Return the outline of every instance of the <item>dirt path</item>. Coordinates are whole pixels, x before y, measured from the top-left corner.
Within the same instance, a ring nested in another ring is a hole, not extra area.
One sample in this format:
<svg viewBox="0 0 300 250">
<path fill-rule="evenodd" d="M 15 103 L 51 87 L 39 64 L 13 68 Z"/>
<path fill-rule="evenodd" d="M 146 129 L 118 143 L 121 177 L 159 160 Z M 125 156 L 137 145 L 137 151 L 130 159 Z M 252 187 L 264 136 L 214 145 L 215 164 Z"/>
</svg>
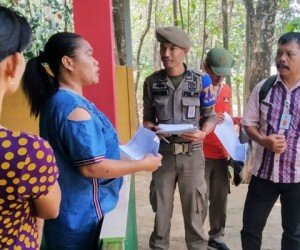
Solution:
<svg viewBox="0 0 300 250">
<path fill-rule="evenodd" d="M 151 178 L 151 174 L 147 173 L 136 174 L 136 205 L 137 211 L 138 241 L 139 250 L 144 250 L 149 249 L 148 244 L 148 240 L 153 228 L 153 221 L 154 215 L 150 206 L 148 198 L 149 194 L 149 185 Z M 242 224 L 242 217 L 243 207 L 248 185 L 243 184 L 238 187 L 231 185 L 231 194 L 229 195 L 228 206 L 228 214 L 225 239 L 231 250 L 241 250 L 240 236 L 240 232 Z M 280 250 L 280 245 L 282 230 L 281 228 L 280 205 L 277 201 L 268 219 L 266 227 L 264 231 L 263 238 L 262 250 Z M 181 213 L 181 207 L 178 192 L 176 189 L 174 208 L 171 231 L 171 235 L 170 250 L 176 249 L 177 250 L 186 250 L 184 239 L 183 219 Z M 206 223 L 205 228 L 208 229 L 207 221 Z"/>
</svg>

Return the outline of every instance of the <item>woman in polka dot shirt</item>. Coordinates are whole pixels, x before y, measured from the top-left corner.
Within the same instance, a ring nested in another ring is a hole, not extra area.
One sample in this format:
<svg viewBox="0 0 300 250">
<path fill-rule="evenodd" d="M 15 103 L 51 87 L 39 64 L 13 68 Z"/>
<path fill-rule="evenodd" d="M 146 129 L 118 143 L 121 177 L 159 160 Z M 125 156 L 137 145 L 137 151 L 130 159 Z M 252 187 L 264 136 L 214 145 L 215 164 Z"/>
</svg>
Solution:
<svg viewBox="0 0 300 250">
<path fill-rule="evenodd" d="M 53 148 L 57 161 L 60 173 L 59 182 L 62 192 L 62 199 L 60 213 L 57 219 L 45 221 L 44 236 L 46 249 L 61 250 L 88 250 L 96 248 L 102 221 L 105 214 L 113 209 L 118 201 L 119 191 L 123 181 L 122 176 L 139 171 L 155 171 L 160 164 L 162 155 L 157 156 L 149 155 L 138 161 L 120 161 L 119 143 L 115 129 L 107 118 L 94 104 L 83 97 L 82 90 L 84 86 L 97 83 L 99 79 L 99 69 L 98 62 L 93 56 L 93 50 L 90 44 L 78 34 L 64 32 L 53 35 L 46 44 L 43 53 L 29 61 L 26 68 L 24 77 L 23 88 L 29 100 L 31 107 L 31 113 L 36 116 L 40 115 L 40 128 L 41 136 L 47 140 Z"/>
<path fill-rule="evenodd" d="M 0 126 L 0 249 L 39 249 L 39 242 L 38 238 L 41 237 L 42 219 L 56 218 L 59 212 L 60 196 L 60 191 L 57 180 L 58 174 L 52 149 L 47 142 L 39 137 L 20 132 L 15 132 Z M 31 31 L 27 21 L 16 13 L 0 5 L 0 114 L 4 95 L 14 93 L 18 86 L 25 67 L 25 62 L 22 52 L 30 41 Z"/>
</svg>

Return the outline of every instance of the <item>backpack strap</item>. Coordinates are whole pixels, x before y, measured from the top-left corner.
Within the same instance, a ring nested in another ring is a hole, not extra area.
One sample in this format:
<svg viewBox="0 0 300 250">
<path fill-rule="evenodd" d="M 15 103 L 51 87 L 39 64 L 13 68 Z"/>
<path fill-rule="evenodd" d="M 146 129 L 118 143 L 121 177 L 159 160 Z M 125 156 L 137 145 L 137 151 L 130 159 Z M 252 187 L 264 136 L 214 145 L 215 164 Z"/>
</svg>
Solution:
<svg viewBox="0 0 300 250">
<path fill-rule="evenodd" d="M 261 104 L 262 100 L 264 100 L 268 93 L 271 88 L 275 82 L 277 78 L 277 75 L 273 75 L 269 77 L 263 84 L 259 92 L 259 104 Z"/>
</svg>

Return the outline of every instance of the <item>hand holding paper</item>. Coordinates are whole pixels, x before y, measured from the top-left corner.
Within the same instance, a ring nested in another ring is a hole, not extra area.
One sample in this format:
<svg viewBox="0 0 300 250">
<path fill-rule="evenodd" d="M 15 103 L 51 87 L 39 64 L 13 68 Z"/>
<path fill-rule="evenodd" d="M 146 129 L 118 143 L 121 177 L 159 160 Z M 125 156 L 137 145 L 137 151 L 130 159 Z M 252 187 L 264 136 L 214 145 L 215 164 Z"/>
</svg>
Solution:
<svg viewBox="0 0 300 250">
<path fill-rule="evenodd" d="M 201 130 L 198 129 L 193 132 L 186 132 L 180 135 L 180 137 L 181 137 L 188 140 L 188 141 L 193 142 L 202 142 L 206 136 L 206 132 L 204 132 Z"/>
<path fill-rule="evenodd" d="M 219 124 L 223 123 L 225 120 L 225 115 L 222 113 L 216 113 L 216 123 Z"/>
<path fill-rule="evenodd" d="M 138 160 L 143 159 L 146 155 L 151 154 L 158 156 L 159 145 L 160 143 L 159 139 L 155 133 L 141 126 L 138 129 L 131 140 L 125 145 L 121 145 L 119 146 L 122 153 L 129 158 L 134 160 Z"/>
<path fill-rule="evenodd" d="M 160 154 L 156 155 L 158 156 L 153 156 L 153 154 L 148 154 L 141 160 L 139 161 L 142 161 L 143 166 L 145 166 L 144 171 L 148 171 L 151 172 L 155 171 L 157 168 L 161 166 L 162 155 Z"/>
<path fill-rule="evenodd" d="M 230 116 L 225 112 L 224 114 L 225 116 L 225 120 L 222 124 L 217 124 L 215 129 L 214 131 L 217 136 L 233 160 L 245 162 L 247 150 L 248 148 L 248 144 L 241 144 L 236 133 L 234 125 L 232 120 Z"/>
</svg>

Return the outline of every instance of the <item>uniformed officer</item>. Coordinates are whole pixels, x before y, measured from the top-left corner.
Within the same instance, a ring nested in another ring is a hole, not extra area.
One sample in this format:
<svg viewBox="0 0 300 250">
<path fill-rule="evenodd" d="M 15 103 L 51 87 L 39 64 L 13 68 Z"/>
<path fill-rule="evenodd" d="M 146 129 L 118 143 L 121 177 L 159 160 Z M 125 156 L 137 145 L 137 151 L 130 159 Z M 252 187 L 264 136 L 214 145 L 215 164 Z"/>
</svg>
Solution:
<svg viewBox="0 0 300 250">
<path fill-rule="evenodd" d="M 166 138 L 170 144 L 161 139 L 160 152 L 163 156 L 162 165 L 158 170 L 153 173 L 150 188 L 150 202 L 155 213 L 154 230 L 151 235 L 149 243 L 151 249 L 168 249 L 175 187 L 178 182 L 185 229 L 185 239 L 188 249 L 207 250 L 207 238 L 203 228 L 203 221 L 205 214 L 205 205 L 207 201 L 206 191 L 207 187 L 204 176 L 204 158 L 202 148 L 202 141 L 214 126 L 214 98 L 210 91 L 211 87 L 211 82 L 208 75 L 190 70 L 183 62 L 190 48 L 190 40 L 187 33 L 176 27 L 165 27 L 156 29 L 157 39 L 160 43 L 160 55 L 165 69 L 156 72 L 146 78 L 144 85 L 144 93 L 143 126 L 153 130 L 159 130 L 158 124 L 191 124 L 200 128 L 194 132 L 184 133 L 178 136 L 171 135 Z"/>
</svg>

